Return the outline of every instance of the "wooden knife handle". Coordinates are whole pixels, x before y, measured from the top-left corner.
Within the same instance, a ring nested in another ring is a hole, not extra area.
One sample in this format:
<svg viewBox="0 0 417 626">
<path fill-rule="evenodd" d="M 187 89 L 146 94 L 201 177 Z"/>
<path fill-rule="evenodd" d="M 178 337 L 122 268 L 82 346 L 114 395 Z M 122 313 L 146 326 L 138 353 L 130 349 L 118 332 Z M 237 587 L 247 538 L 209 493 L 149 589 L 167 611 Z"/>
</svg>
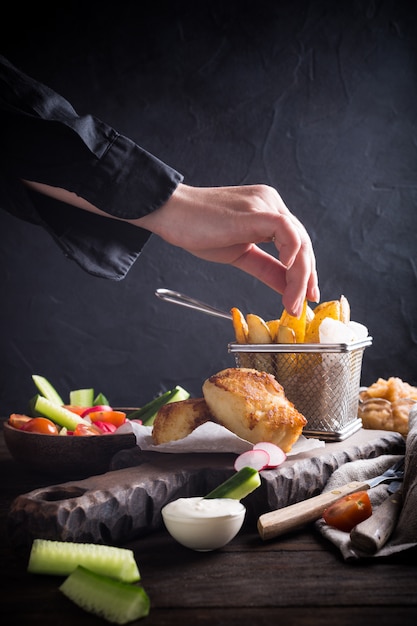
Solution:
<svg viewBox="0 0 417 626">
<path fill-rule="evenodd" d="M 375 553 L 383 547 L 391 535 L 396 525 L 402 503 L 402 495 L 400 490 L 390 496 L 381 504 L 376 508 L 374 513 L 367 519 L 359 524 L 351 531 L 350 535 L 351 541 L 353 546 L 367 553 Z"/>
<path fill-rule="evenodd" d="M 320 518 L 326 508 L 342 497 L 361 490 L 365 490 L 369 489 L 369 484 L 365 482 L 353 481 L 343 486 L 286 507 L 273 511 L 264 514 L 259 517 L 257 526 L 259 534 L 263 540 L 267 540 L 297 529 Z"/>
</svg>

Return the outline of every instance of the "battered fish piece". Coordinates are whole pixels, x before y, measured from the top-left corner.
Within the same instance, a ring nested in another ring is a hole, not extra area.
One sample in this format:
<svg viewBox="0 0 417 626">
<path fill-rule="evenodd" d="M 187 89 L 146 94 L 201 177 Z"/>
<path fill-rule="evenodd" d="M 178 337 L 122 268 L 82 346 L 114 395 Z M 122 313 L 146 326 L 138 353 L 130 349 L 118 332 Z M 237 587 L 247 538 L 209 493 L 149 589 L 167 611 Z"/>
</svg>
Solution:
<svg viewBox="0 0 417 626">
<path fill-rule="evenodd" d="M 289 452 L 302 433 L 302 429 L 307 423 L 306 419 L 285 396 L 284 389 L 271 374 L 248 368 L 228 368 L 208 378 L 203 385 L 203 394 L 209 410 L 214 417 L 216 421 L 240 437 L 254 444 L 263 441 L 269 441 L 280 447 L 285 453 Z"/>
<path fill-rule="evenodd" d="M 166 404 L 160 408 L 155 418 L 153 426 L 152 435 L 153 441 L 157 445 L 183 439 L 199 426 L 208 421 L 215 421 L 209 410 L 204 398 L 191 399 Z"/>
</svg>

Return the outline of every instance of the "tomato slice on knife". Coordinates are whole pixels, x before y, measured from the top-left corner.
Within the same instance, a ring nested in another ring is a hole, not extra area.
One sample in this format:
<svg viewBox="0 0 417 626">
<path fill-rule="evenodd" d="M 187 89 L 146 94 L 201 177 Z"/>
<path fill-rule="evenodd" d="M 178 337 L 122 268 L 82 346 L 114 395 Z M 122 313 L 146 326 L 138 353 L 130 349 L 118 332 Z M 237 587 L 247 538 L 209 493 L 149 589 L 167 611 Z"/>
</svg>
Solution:
<svg viewBox="0 0 417 626">
<path fill-rule="evenodd" d="M 372 505 L 367 491 L 359 491 L 340 498 L 325 510 L 322 517 L 327 524 L 338 529 L 349 533 L 355 526 L 372 515 Z"/>
</svg>

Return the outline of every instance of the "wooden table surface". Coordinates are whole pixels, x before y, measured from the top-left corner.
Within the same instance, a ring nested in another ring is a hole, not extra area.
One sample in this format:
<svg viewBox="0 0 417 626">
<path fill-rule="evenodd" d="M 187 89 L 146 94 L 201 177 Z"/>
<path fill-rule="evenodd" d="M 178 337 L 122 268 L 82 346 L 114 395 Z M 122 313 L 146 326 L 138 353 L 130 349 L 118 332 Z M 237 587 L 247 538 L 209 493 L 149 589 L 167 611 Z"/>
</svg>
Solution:
<svg viewBox="0 0 417 626">
<path fill-rule="evenodd" d="M 351 626 L 415 625 L 417 621 L 417 549 L 385 559 L 375 559 L 353 564 L 345 563 L 335 548 L 324 540 L 312 527 L 269 542 L 262 542 L 254 527 L 246 527 L 227 547 L 215 552 L 197 553 L 176 544 L 164 530 L 156 532 L 125 545 L 134 550 L 144 585 L 151 599 L 151 614 L 139 622 L 144 626 L 191 625 L 259 626 L 277 624 L 304 626 L 326 625 Z M 51 626 L 90 626 L 104 624 L 103 620 L 82 611 L 65 598 L 58 590 L 61 578 L 27 574 L 27 555 L 11 546 L 7 534 L 7 515 L 11 503 L 16 496 L 51 483 L 50 479 L 34 475 L 16 464 L 7 450 L 1 428 L 0 444 L 1 498 L 0 502 L 1 528 L 1 616 L 3 625 L 17 624 Z"/>
</svg>

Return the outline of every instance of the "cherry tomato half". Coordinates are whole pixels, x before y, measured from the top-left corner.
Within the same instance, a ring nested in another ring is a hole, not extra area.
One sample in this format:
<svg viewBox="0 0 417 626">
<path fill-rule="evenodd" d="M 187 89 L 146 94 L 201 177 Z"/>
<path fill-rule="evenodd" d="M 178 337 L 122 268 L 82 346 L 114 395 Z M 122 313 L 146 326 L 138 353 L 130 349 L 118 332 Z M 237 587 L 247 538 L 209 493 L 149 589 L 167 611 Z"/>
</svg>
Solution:
<svg viewBox="0 0 417 626">
<path fill-rule="evenodd" d="M 20 429 L 26 424 L 33 418 L 23 414 L 11 414 L 9 417 L 8 423 L 15 428 Z"/>
<path fill-rule="evenodd" d="M 125 423 L 126 419 L 126 413 L 120 411 L 108 410 L 103 411 L 97 411 L 89 414 L 89 417 L 93 423 L 98 422 L 96 421 L 113 424 L 114 426 L 118 427 Z"/>
<path fill-rule="evenodd" d="M 99 429 L 92 424 L 91 425 L 87 424 L 84 424 L 80 423 L 82 424 L 78 424 L 73 432 L 74 437 L 75 436 L 90 436 L 101 435 L 102 433 Z"/>
<path fill-rule="evenodd" d="M 22 428 L 25 432 L 30 432 L 49 435 L 58 435 L 59 433 L 58 429 L 55 423 L 48 419 L 43 417 L 36 417 L 29 420 Z"/>
<path fill-rule="evenodd" d="M 327 508 L 323 514 L 323 518 L 327 524 L 338 529 L 349 533 L 355 526 L 372 515 L 372 505 L 367 491 L 359 491 L 343 497 Z"/>
</svg>

